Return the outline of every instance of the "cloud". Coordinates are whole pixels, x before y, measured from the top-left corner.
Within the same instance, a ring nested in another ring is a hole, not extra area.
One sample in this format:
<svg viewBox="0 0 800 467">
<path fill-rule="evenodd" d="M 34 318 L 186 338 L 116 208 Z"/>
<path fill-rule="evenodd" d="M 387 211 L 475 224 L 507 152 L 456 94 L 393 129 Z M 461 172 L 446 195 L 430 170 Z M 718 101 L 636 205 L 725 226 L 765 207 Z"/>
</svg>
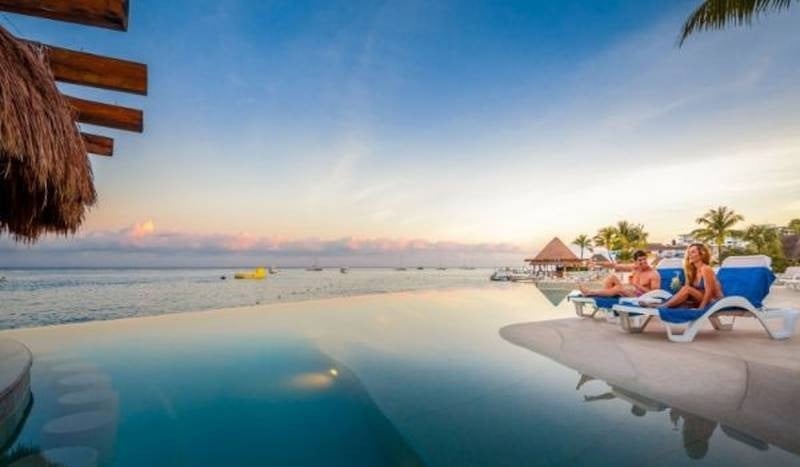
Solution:
<svg viewBox="0 0 800 467">
<path fill-rule="evenodd" d="M 133 239 L 141 238 L 152 235 L 155 231 L 155 226 L 152 220 L 148 220 L 141 223 L 137 223 L 129 229 L 124 230 L 122 233 Z"/>
<path fill-rule="evenodd" d="M 158 232 L 153 221 L 149 220 L 120 230 L 90 232 L 67 238 L 57 237 L 46 237 L 32 247 L 16 244 L 8 238 L 0 239 L 0 254 L 27 251 L 42 253 L 53 252 L 79 254 L 90 252 L 115 254 L 124 253 L 154 253 L 164 255 L 196 254 L 201 255 L 267 255 L 281 257 L 303 256 L 326 257 L 336 257 L 352 255 L 370 256 L 416 254 L 467 254 L 472 255 L 491 254 L 524 254 L 521 246 L 508 243 L 466 243 L 450 241 L 434 241 L 421 239 L 381 238 L 361 238 L 353 236 L 330 239 L 310 238 L 291 239 L 277 236 L 259 236 L 247 233 L 231 234 L 197 234 L 182 232 Z"/>
</svg>

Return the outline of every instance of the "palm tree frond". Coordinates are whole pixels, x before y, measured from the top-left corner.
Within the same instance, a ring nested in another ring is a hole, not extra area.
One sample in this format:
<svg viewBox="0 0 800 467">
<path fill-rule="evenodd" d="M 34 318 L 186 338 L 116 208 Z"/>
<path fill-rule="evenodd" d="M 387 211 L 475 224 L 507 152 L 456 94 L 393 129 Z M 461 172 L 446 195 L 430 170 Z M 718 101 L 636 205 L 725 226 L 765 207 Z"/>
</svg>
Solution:
<svg viewBox="0 0 800 467">
<path fill-rule="evenodd" d="M 721 29 L 731 22 L 737 25 L 751 24 L 754 17 L 771 10 L 780 10 L 788 8 L 794 0 L 706 0 L 692 13 L 683 25 L 678 45 L 681 46 L 690 35 L 701 30 Z"/>
</svg>

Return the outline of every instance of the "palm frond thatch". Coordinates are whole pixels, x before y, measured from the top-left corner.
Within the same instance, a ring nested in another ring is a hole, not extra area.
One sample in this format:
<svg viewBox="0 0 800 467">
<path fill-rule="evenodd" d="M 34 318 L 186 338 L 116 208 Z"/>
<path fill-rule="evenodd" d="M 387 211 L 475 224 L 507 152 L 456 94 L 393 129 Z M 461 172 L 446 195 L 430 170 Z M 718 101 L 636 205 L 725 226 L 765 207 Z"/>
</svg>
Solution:
<svg viewBox="0 0 800 467">
<path fill-rule="evenodd" d="M 793 0 L 705 0 L 689 17 L 684 24 L 682 30 L 679 41 L 680 47 L 690 35 L 700 30 L 721 29 L 729 23 L 734 23 L 738 25 L 751 24 L 753 18 L 767 11 L 784 9 L 789 7 Z"/>
<path fill-rule="evenodd" d="M 88 207 L 96 201 L 92 171 L 83 142 L 74 119 L 73 111 L 56 87 L 51 71 L 42 51 L 18 40 L 0 26 L 0 234 L 9 233 L 16 241 L 33 242 L 42 234 L 51 232 L 61 234 L 74 233 L 82 222 Z"/>
</svg>

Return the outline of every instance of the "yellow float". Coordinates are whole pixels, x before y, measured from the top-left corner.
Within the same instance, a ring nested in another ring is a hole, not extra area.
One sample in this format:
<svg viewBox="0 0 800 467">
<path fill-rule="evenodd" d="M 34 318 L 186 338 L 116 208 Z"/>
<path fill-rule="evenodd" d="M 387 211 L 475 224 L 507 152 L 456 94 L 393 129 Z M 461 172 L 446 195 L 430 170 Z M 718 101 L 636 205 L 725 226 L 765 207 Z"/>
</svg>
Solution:
<svg viewBox="0 0 800 467">
<path fill-rule="evenodd" d="M 246 272 L 237 272 L 233 275 L 235 279 L 265 279 L 267 275 L 265 267 L 259 267 L 252 271 Z"/>
</svg>

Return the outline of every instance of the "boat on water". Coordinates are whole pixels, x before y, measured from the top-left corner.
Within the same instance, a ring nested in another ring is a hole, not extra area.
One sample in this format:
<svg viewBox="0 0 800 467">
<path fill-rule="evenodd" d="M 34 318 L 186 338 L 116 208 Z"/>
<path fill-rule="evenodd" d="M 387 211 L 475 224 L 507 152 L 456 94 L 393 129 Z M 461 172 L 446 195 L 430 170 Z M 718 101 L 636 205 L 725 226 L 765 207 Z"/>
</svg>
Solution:
<svg viewBox="0 0 800 467">
<path fill-rule="evenodd" d="M 490 280 L 495 281 L 513 281 L 518 282 L 533 281 L 533 275 L 529 271 L 509 268 L 503 268 L 501 269 L 497 269 L 490 275 Z"/>
<path fill-rule="evenodd" d="M 263 267 L 259 267 L 251 271 L 241 272 L 237 272 L 233 275 L 235 279 L 252 279 L 259 280 L 267 278 L 267 269 Z"/>
<path fill-rule="evenodd" d="M 420 266 L 415 269 L 419 270 L 424 270 L 424 267 Z"/>
</svg>

